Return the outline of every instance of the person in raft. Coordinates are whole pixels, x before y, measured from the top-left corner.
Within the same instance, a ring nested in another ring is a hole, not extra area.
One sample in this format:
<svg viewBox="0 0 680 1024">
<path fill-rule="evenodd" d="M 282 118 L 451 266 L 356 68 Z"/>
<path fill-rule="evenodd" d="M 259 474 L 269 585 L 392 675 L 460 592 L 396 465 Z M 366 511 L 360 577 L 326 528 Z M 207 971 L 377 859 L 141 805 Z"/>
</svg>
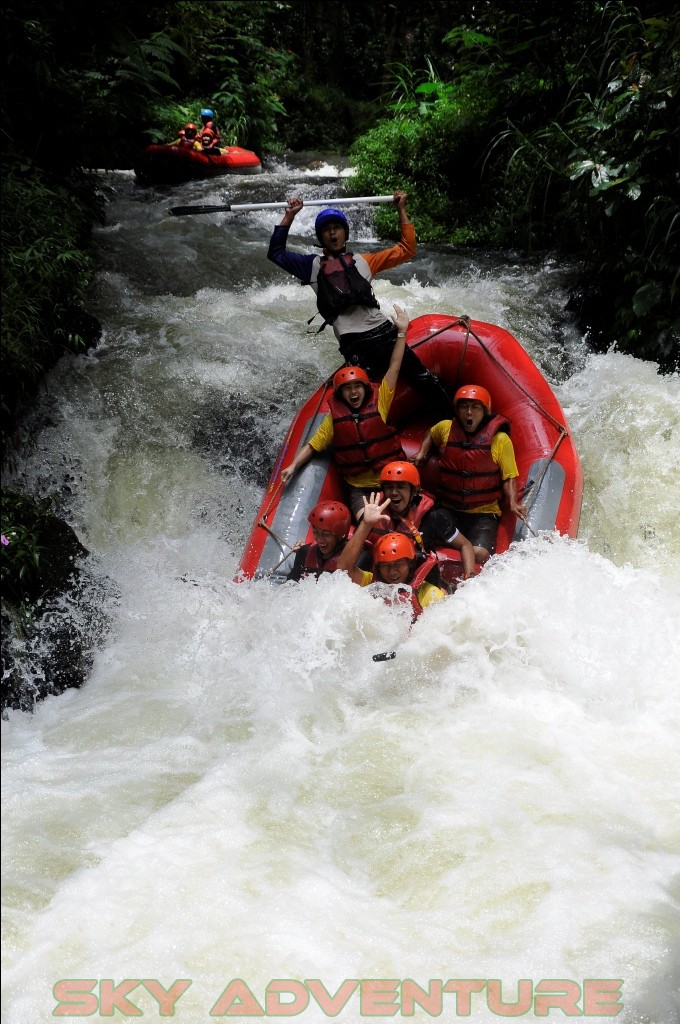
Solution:
<svg viewBox="0 0 680 1024">
<path fill-rule="evenodd" d="M 219 143 L 214 133 L 210 130 L 205 130 L 200 133 L 199 141 L 195 147 L 201 150 L 204 154 L 211 155 L 221 155 L 221 151 L 219 147 Z"/>
<path fill-rule="evenodd" d="M 375 253 L 360 255 L 347 252 L 346 247 L 350 232 L 349 223 L 342 211 L 330 208 L 322 210 L 316 218 L 315 232 L 323 251 L 322 255 L 291 253 L 286 248 L 290 226 L 304 205 L 300 198 L 290 199 L 280 224 L 275 227 L 269 244 L 268 259 L 316 291 L 318 310 L 325 323 L 331 323 L 346 365 L 362 367 L 373 381 L 378 380 L 386 373 L 397 336 L 394 324 L 382 312 L 370 283 L 377 274 L 406 262 L 415 255 L 415 230 L 407 212 L 407 193 L 397 189 L 394 193 L 394 202 L 399 214 L 401 237 L 397 245 Z M 407 347 L 403 360 L 402 374 L 422 395 L 435 416 L 445 416 L 450 407 L 450 397 L 441 383 L 424 365 L 413 351 Z"/>
<path fill-rule="evenodd" d="M 313 542 L 294 546 L 295 556 L 294 563 L 286 579 L 290 581 L 299 581 L 303 578 L 313 574 L 317 579 L 323 572 L 334 572 L 338 566 L 338 559 L 346 543 L 351 524 L 351 512 L 343 503 L 331 500 L 318 502 L 307 518 L 312 528 Z M 359 563 L 364 566 L 371 563 L 370 550 L 359 554 Z"/>
<path fill-rule="evenodd" d="M 393 461 L 383 467 L 380 474 L 380 486 L 384 499 L 390 500 L 381 519 L 368 536 L 369 543 L 375 545 L 386 533 L 402 533 L 413 541 L 417 554 L 425 554 L 423 531 L 434 505 L 434 497 L 422 491 L 419 470 L 408 461 Z M 472 543 L 456 528 L 451 534 L 446 546 L 460 551 L 464 580 L 475 576 L 475 555 Z"/>
<path fill-rule="evenodd" d="M 200 112 L 201 126 L 198 140 L 200 144 L 197 148 L 203 149 L 205 146 L 202 141 L 202 135 L 207 132 L 211 133 L 210 145 L 219 148 L 221 144 L 221 133 L 215 118 L 214 111 L 210 108 L 202 108 Z"/>
<path fill-rule="evenodd" d="M 476 561 L 483 565 L 495 551 L 498 525 L 501 514 L 500 500 L 504 498 L 511 512 L 523 520 L 527 510 L 518 500 L 516 484 L 518 473 L 513 445 L 509 436 L 510 424 L 506 416 L 492 414 L 491 396 L 486 389 L 478 385 L 466 385 L 456 392 L 453 403 L 454 417 L 436 423 L 425 436 L 413 460 L 416 464 L 427 459 L 433 444 L 439 448 L 439 483 L 435 496 L 437 500 L 423 529 L 425 546 L 429 548 L 446 546 L 457 528 L 473 543 Z"/>
<path fill-rule="evenodd" d="M 436 567 L 436 556 L 432 554 L 418 557 L 413 540 L 401 532 L 384 533 L 373 547 L 373 573 L 359 567 L 358 562 L 365 541 L 373 529 L 389 518 L 385 514 L 389 504 L 389 499 L 381 500 L 381 494 L 373 493 L 368 499 L 364 498 L 364 513 L 358 526 L 346 545 L 338 561 L 338 570 L 347 572 L 352 580 L 361 586 L 367 586 L 376 581 L 395 586 L 410 586 L 414 621 L 424 608 L 446 597 L 444 590 L 428 581 L 427 577 Z"/>
<path fill-rule="evenodd" d="M 182 148 L 193 149 L 197 138 L 197 126 L 192 123 L 188 123 L 179 131 L 178 138 L 171 143 L 172 146 L 178 146 Z"/>
<path fill-rule="evenodd" d="M 379 489 L 381 468 L 389 461 L 406 459 L 397 430 L 387 422 L 394 395 L 405 347 L 405 334 L 409 318 L 402 308 L 395 305 L 394 321 L 398 335 L 387 371 L 380 384 L 372 383 L 362 367 L 342 367 L 333 377 L 332 394 L 328 396 L 329 414 L 325 416 L 314 435 L 297 453 L 292 462 L 281 471 L 280 478 L 284 484 L 316 454 L 332 446 L 332 456 L 348 489 L 348 504 L 356 521 L 363 514 L 364 496 Z"/>
</svg>

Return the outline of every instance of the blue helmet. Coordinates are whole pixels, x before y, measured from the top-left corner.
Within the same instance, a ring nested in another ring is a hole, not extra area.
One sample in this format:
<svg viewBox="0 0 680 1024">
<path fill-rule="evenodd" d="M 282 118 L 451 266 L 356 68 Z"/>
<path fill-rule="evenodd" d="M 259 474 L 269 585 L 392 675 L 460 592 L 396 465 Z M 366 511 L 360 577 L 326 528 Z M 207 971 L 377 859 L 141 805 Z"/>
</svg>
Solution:
<svg viewBox="0 0 680 1024">
<path fill-rule="evenodd" d="M 214 117 L 214 113 L 211 109 L 207 108 L 203 108 L 200 112 L 201 118 L 206 117 L 211 119 Z"/>
<path fill-rule="evenodd" d="M 317 216 L 315 223 L 315 230 L 317 238 L 321 243 L 321 232 L 325 224 L 331 221 L 338 221 L 342 223 L 348 238 L 350 231 L 348 222 L 342 211 L 331 208 L 322 210 Z"/>
</svg>

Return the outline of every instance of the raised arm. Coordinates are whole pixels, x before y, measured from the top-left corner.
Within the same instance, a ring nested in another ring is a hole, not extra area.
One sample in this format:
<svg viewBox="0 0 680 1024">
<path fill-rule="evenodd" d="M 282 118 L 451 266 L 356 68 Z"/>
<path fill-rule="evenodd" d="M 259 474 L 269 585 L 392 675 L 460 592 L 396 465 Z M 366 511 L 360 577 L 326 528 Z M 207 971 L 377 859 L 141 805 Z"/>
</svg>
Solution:
<svg viewBox="0 0 680 1024">
<path fill-rule="evenodd" d="M 303 254 L 287 251 L 287 244 L 289 228 L 304 205 L 302 199 L 294 198 L 289 200 L 280 223 L 275 226 L 270 240 L 267 257 L 271 261 L 306 284 L 310 283 L 313 265 L 316 256 L 312 254 Z"/>
<path fill-rule="evenodd" d="M 304 205 L 303 201 L 298 196 L 289 200 L 284 212 L 280 225 L 289 227 L 293 222 L 296 216 L 302 209 Z"/>
<path fill-rule="evenodd" d="M 407 193 L 402 190 L 396 190 L 393 194 L 394 198 L 394 202 L 399 214 L 399 221 L 400 225 L 411 224 L 411 222 L 407 212 Z"/>
<path fill-rule="evenodd" d="M 389 366 L 384 378 L 391 391 L 395 390 L 402 361 L 405 349 L 405 342 L 406 332 L 409 322 L 409 318 L 404 309 L 395 304 L 394 307 L 395 312 L 392 318 L 398 329 L 398 333 L 392 353 Z"/>
<path fill-rule="evenodd" d="M 415 229 L 409 217 L 406 206 L 407 200 L 407 194 L 401 190 L 396 190 L 393 194 L 395 205 L 398 211 L 401 236 L 398 244 L 387 249 L 372 253 L 362 253 L 363 257 L 366 261 L 373 276 L 383 271 L 396 267 L 413 258 L 416 252 L 416 240 Z"/>
<path fill-rule="evenodd" d="M 389 499 L 380 502 L 381 492 L 373 492 L 368 500 L 364 498 L 364 511 L 361 521 L 345 546 L 338 560 L 338 570 L 346 571 L 354 582 L 360 583 L 362 579 L 362 571 L 357 568 L 357 561 L 364 547 L 364 543 L 378 522 L 383 521 L 389 523 L 389 518 L 384 513 L 389 504 Z"/>
</svg>

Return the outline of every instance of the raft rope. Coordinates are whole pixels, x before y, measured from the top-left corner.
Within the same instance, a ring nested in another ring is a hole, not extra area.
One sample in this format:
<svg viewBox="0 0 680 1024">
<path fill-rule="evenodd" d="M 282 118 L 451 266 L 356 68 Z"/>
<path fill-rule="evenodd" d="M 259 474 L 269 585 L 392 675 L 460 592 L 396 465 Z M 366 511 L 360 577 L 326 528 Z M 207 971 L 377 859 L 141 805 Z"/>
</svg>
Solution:
<svg viewBox="0 0 680 1024">
<path fill-rule="evenodd" d="M 272 492 L 271 498 L 260 519 L 257 525 L 267 529 L 272 532 L 267 525 L 266 520 L 271 510 L 273 504 L 279 492 L 283 486 L 283 481 L 279 480 Z M 327 393 L 328 387 L 333 378 L 329 378 L 324 382 L 323 389 L 315 410 L 309 421 L 310 425 L 313 422 Z M 302 446 L 307 442 L 311 428 L 309 425 L 307 434 L 302 441 Z"/>
<path fill-rule="evenodd" d="M 460 326 L 465 327 L 466 331 L 456 376 L 457 381 L 460 379 L 470 336 L 472 335 L 485 353 L 525 396 L 538 411 L 555 427 L 559 434 L 557 441 L 544 464 L 541 472 L 536 481 L 530 481 L 531 485 L 528 490 L 523 491 L 522 498 L 529 501 L 534 493 L 538 491 L 550 464 L 554 459 L 560 444 L 569 433 L 566 427 L 553 417 L 526 389 L 498 359 L 494 354 L 475 332 L 471 328 L 471 318 L 464 315 L 444 327 L 412 344 L 408 347 L 415 348 L 439 334 L 453 327 Z M 531 532 L 536 537 L 536 532 L 525 519 L 524 524 Z"/>
<path fill-rule="evenodd" d="M 454 391 L 457 390 L 457 383 L 460 379 L 467 349 L 469 339 L 471 332 L 471 325 L 470 317 L 466 316 L 461 316 L 443 327 L 421 339 L 409 345 L 411 349 L 415 348 L 428 341 L 447 330 L 461 325 L 466 328 L 466 333 L 462 348 L 455 380 Z"/>
<path fill-rule="evenodd" d="M 523 492 L 522 498 L 529 502 L 533 494 L 538 492 L 549 466 L 554 459 L 558 449 L 564 439 L 568 434 L 566 427 L 553 417 L 526 389 L 495 356 L 472 330 L 468 331 L 473 335 L 485 353 L 491 359 L 534 406 L 555 428 L 559 434 L 558 438 L 543 467 L 537 479 L 531 483 L 528 491 Z M 529 523 L 524 520 L 525 525 L 535 534 Z"/>
<path fill-rule="evenodd" d="M 291 551 L 282 558 L 279 562 L 268 571 L 267 575 L 270 576 L 275 573 L 278 569 L 290 556 Z"/>
<path fill-rule="evenodd" d="M 293 547 L 288 542 L 283 540 L 263 519 L 259 521 L 258 525 L 267 531 L 272 537 L 283 551 L 284 548 L 288 548 L 289 554 L 293 551 Z M 285 556 L 287 559 L 288 555 Z"/>
<path fill-rule="evenodd" d="M 269 525 L 266 520 L 279 493 L 283 486 L 283 482 L 280 478 L 273 490 L 269 501 L 259 520 L 257 525 L 267 531 L 283 552 L 284 548 L 288 548 L 288 553 L 269 571 L 273 572 L 281 566 L 295 549 L 281 538 Z M 307 442 L 311 432 L 311 426 L 319 412 L 322 403 L 332 382 L 332 377 L 328 377 L 322 386 L 322 390 L 315 410 L 308 422 L 307 432 L 301 442 L 301 446 Z"/>
<path fill-rule="evenodd" d="M 279 480 L 272 492 L 271 498 L 258 523 L 258 526 L 262 526 L 267 529 L 266 519 L 269 513 L 278 493 L 283 486 L 283 481 Z"/>
</svg>

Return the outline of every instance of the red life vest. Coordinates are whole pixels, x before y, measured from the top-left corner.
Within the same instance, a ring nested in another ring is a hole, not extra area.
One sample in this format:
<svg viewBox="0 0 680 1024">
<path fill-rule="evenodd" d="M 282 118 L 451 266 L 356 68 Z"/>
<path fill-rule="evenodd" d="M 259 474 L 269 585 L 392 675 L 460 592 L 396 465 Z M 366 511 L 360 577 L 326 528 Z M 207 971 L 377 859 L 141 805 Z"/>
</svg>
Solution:
<svg viewBox="0 0 680 1024">
<path fill-rule="evenodd" d="M 208 132 L 212 133 L 213 139 L 211 145 L 219 148 L 221 137 L 220 130 L 216 122 L 211 120 L 203 124 L 197 135 L 197 139 L 201 142 L 201 137 L 204 133 Z"/>
<path fill-rule="evenodd" d="M 509 433 L 510 424 L 506 417 L 495 415 L 481 425 L 477 433 L 472 436 L 466 434 L 457 419 L 453 419 L 448 441 L 440 459 L 440 473 L 437 497 L 457 509 L 464 510 L 491 503 L 500 499 L 503 493 L 501 471 L 491 455 L 491 443 L 495 435 L 502 430 Z"/>
<path fill-rule="evenodd" d="M 420 526 L 425 514 L 431 510 L 434 504 L 434 499 L 426 493 L 422 492 L 409 507 L 404 517 L 390 515 L 390 525 L 384 526 L 378 523 L 371 532 L 368 539 L 373 544 L 377 542 L 382 535 L 392 532 L 397 532 L 405 534 L 414 542 L 417 551 L 423 551 L 422 535 L 420 531 Z"/>
<path fill-rule="evenodd" d="M 304 570 L 303 575 L 315 574 L 317 577 L 322 572 L 333 572 L 337 570 L 339 557 L 345 546 L 345 542 L 342 542 L 336 549 L 333 554 L 326 559 L 322 558 L 320 550 L 316 543 L 310 543 L 307 548 L 304 564 Z"/>
<path fill-rule="evenodd" d="M 358 305 L 373 308 L 380 308 L 369 281 L 358 271 L 352 252 L 336 256 L 322 256 L 317 277 L 317 307 L 325 322 L 332 324 L 338 316 L 349 308 Z"/>
<path fill-rule="evenodd" d="M 323 559 L 319 548 L 315 541 L 301 547 L 299 553 L 304 555 L 301 565 L 296 557 L 293 568 L 288 578 L 296 581 L 310 575 L 318 577 L 324 572 L 335 572 L 338 568 L 339 558 L 348 541 L 344 540 L 327 559 Z M 372 556 L 371 547 L 368 543 L 364 543 L 364 547 L 358 558 L 358 564 L 370 565 Z"/>
<path fill-rule="evenodd" d="M 327 398 L 334 428 L 333 447 L 333 458 L 343 475 L 354 475 L 367 470 L 378 471 L 389 461 L 406 459 L 397 430 L 384 422 L 378 410 L 378 384 L 371 384 L 363 404 L 358 410 L 352 410 L 334 394 Z"/>
</svg>

